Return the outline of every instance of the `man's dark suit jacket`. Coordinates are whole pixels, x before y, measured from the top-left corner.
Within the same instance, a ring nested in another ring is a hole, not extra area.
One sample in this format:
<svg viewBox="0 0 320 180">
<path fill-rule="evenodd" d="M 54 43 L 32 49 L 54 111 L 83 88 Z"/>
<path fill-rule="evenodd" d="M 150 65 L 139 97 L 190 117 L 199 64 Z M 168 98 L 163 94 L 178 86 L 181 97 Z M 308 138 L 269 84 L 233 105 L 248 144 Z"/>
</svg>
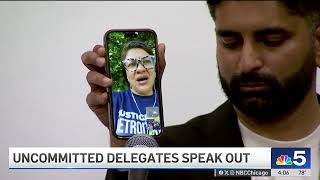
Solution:
<svg viewBox="0 0 320 180">
<path fill-rule="evenodd" d="M 192 119 L 185 124 L 167 127 L 164 129 L 163 133 L 157 140 L 160 147 L 244 147 L 244 146 L 238 124 L 237 116 L 231 102 L 228 100 L 211 113 L 196 117 Z M 228 179 L 245 180 L 250 180 L 250 177 L 242 178 L 214 178 L 214 174 L 213 170 L 149 170 L 148 180 L 210 180 L 215 179 L 224 180 Z M 108 170 L 106 179 L 110 180 L 114 179 L 117 180 L 119 179 L 128 180 L 128 173 L 114 170 Z"/>
</svg>

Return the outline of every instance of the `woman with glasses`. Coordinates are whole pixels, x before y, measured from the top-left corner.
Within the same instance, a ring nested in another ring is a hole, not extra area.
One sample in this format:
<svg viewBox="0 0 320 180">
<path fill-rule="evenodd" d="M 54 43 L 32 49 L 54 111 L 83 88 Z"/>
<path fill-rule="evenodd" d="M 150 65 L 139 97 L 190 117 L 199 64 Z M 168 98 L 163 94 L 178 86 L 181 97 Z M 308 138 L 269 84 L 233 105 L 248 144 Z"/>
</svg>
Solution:
<svg viewBox="0 0 320 180">
<path fill-rule="evenodd" d="M 159 111 L 158 108 L 159 104 L 156 90 L 154 86 L 155 78 L 156 76 L 155 67 L 156 60 L 151 49 L 145 43 L 138 41 L 129 41 L 123 48 L 121 57 L 122 57 L 123 72 L 130 86 L 130 89 L 119 92 L 113 92 L 112 95 L 114 123 L 116 130 L 116 134 L 120 136 L 130 136 L 136 134 L 144 134 L 155 135 L 160 133 L 160 123 L 155 117 L 153 121 L 147 121 L 146 114 L 152 112 L 157 116 Z"/>
</svg>

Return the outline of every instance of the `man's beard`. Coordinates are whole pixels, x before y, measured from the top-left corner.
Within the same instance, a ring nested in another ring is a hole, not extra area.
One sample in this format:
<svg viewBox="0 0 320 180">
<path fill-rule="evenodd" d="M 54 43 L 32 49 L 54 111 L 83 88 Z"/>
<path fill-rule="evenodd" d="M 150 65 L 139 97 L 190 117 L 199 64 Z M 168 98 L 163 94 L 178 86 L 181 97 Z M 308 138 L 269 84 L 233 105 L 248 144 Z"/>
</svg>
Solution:
<svg viewBox="0 0 320 180">
<path fill-rule="evenodd" d="M 304 65 L 296 72 L 289 77 L 283 80 L 283 82 L 278 81 L 274 75 L 270 74 L 264 74 L 255 72 L 243 73 L 234 75 L 231 79 L 230 84 L 222 77 L 219 70 L 220 83 L 226 95 L 233 104 L 244 114 L 255 119 L 260 122 L 269 122 L 289 113 L 301 103 L 310 89 L 315 78 L 316 68 L 314 53 L 310 53 L 306 60 Z M 240 89 L 241 84 L 246 84 L 248 83 L 262 83 L 268 88 L 258 91 L 244 91 Z"/>
</svg>

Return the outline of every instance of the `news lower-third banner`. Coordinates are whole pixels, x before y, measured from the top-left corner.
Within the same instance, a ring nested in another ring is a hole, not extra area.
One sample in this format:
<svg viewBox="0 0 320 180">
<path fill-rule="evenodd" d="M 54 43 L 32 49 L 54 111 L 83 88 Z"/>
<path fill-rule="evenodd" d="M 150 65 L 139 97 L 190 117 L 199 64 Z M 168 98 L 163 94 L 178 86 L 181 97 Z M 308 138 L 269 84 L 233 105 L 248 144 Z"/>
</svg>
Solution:
<svg viewBox="0 0 320 180">
<path fill-rule="evenodd" d="M 192 170 L 199 169 L 203 169 L 212 170 L 214 176 L 219 176 L 224 177 L 229 176 L 233 177 L 246 176 L 311 176 L 311 157 L 310 148 L 158 148 L 145 148 L 141 147 L 133 148 L 67 148 L 63 147 L 59 148 L 39 147 L 11 147 L 9 150 L 9 169 L 13 170 L 26 169 L 32 170 L 39 169 L 128 169 L 188 169 Z"/>
</svg>

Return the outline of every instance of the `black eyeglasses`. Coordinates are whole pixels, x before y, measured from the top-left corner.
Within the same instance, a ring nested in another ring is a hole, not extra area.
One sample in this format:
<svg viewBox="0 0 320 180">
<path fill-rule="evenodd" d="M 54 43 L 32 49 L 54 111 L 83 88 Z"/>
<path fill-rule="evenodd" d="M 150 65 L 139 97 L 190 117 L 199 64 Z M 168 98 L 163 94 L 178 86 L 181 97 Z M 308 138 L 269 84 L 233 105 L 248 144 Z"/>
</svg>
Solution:
<svg viewBox="0 0 320 180">
<path fill-rule="evenodd" d="M 154 56 L 149 55 L 139 59 L 137 58 L 129 58 L 122 61 L 123 65 L 127 71 L 134 72 L 137 70 L 139 64 L 140 64 L 146 69 L 153 69 L 155 64 L 154 61 Z"/>
</svg>

